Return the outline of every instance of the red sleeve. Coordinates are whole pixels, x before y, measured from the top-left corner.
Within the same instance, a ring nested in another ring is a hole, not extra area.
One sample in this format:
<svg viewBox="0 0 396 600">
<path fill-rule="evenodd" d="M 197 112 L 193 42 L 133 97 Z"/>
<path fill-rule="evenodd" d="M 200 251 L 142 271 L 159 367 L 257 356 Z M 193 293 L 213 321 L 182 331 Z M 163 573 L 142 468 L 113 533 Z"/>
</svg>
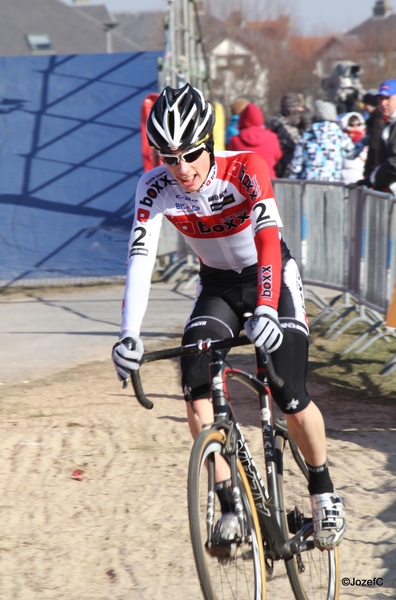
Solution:
<svg viewBox="0 0 396 600">
<path fill-rule="evenodd" d="M 266 305 L 278 310 L 281 281 L 281 269 L 282 265 L 279 232 L 278 227 L 269 227 L 259 231 L 255 236 L 255 242 L 257 250 L 258 260 L 258 290 L 257 305 Z"/>
<path fill-rule="evenodd" d="M 251 154 L 246 160 L 246 176 L 250 182 L 250 189 L 255 191 L 251 193 L 252 207 L 251 218 L 258 260 L 258 288 L 257 305 L 266 305 L 278 310 L 281 282 L 281 273 L 282 263 L 279 227 L 282 225 L 277 206 L 267 164 L 258 154 Z"/>
</svg>

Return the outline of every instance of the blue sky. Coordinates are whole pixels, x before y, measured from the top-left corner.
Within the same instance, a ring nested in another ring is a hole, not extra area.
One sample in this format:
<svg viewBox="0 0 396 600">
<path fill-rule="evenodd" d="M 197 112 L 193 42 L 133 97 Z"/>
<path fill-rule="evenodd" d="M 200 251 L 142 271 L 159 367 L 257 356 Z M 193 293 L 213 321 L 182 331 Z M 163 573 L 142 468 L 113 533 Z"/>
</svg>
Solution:
<svg viewBox="0 0 396 600">
<path fill-rule="evenodd" d="M 289 12 L 299 31 L 306 35 L 319 35 L 346 31 L 361 23 L 371 16 L 375 0 L 238 0 L 227 0 L 225 5 L 243 6 L 245 10 L 250 11 L 249 18 L 259 15 L 269 14 L 272 8 L 273 13 L 281 8 L 283 12 Z M 120 12 L 124 11 L 141 12 L 143 6 L 145 10 L 167 10 L 168 0 L 117 0 L 91 0 L 91 4 L 106 4 L 110 12 Z M 211 1 L 213 5 L 224 6 L 224 0 Z M 396 0 L 391 0 L 391 5 L 396 13 Z M 71 4 L 73 0 L 63 0 L 66 4 Z"/>
</svg>

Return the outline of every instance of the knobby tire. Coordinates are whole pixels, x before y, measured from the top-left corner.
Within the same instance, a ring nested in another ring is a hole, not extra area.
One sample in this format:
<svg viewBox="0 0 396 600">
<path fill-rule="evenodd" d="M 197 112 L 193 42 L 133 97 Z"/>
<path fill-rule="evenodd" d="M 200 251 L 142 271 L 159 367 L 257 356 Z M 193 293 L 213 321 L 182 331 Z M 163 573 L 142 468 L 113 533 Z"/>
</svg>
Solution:
<svg viewBox="0 0 396 600">
<path fill-rule="evenodd" d="M 216 453 L 224 454 L 225 435 L 219 431 L 212 429 L 201 432 L 194 443 L 190 459 L 188 477 L 188 506 L 191 538 L 195 562 L 204 600 L 265 600 L 266 596 L 265 567 L 264 555 L 259 524 L 255 506 L 248 482 L 242 466 L 238 459 L 238 475 L 244 510 L 247 529 L 251 537 L 251 543 L 241 546 L 237 557 L 225 565 L 217 558 L 209 556 L 205 548 L 207 536 L 206 514 L 208 489 L 213 490 L 214 480 L 214 457 Z M 217 505 L 214 521 L 214 526 L 221 514 L 217 497 L 214 493 L 214 500 Z"/>
</svg>

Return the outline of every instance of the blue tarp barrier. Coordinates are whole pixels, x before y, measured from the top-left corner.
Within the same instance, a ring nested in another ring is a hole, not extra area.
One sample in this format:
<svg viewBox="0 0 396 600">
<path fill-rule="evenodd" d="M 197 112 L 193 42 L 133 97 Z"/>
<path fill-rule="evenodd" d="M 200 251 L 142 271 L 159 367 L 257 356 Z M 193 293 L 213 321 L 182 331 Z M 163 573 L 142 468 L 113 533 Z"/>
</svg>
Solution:
<svg viewBox="0 0 396 600">
<path fill-rule="evenodd" d="M 140 138 L 140 107 L 147 94 L 157 91 L 157 52 L 140 53 L 13 57 L 0 57 L 0 280 L 3 285 L 22 284 L 28 280 L 49 280 L 125 275 L 127 247 L 133 212 L 136 182 L 143 172 Z"/>
</svg>

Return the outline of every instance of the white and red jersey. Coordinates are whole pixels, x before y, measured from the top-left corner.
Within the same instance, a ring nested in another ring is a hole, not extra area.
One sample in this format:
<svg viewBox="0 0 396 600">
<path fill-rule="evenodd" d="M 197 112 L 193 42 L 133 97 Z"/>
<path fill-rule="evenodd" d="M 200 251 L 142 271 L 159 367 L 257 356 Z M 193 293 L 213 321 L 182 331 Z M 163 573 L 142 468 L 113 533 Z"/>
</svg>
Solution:
<svg viewBox="0 0 396 600">
<path fill-rule="evenodd" d="M 174 179 L 164 164 L 144 173 L 137 186 L 135 204 L 135 215 L 129 244 L 128 267 L 123 310 L 121 331 L 131 330 L 139 334 L 142 321 L 146 310 L 163 215 L 176 227 L 203 264 L 213 268 L 240 272 L 246 267 L 258 263 L 258 295 L 257 304 L 264 304 L 277 309 L 280 291 L 281 266 L 280 234 L 278 228 L 282 226 L 266 162 L 259 155 L 248 152 L 224 152 L 215 152 L 215 163 L 211 169 L 205 182 L 198 192 L 186 192 Z"/>
</svg>

